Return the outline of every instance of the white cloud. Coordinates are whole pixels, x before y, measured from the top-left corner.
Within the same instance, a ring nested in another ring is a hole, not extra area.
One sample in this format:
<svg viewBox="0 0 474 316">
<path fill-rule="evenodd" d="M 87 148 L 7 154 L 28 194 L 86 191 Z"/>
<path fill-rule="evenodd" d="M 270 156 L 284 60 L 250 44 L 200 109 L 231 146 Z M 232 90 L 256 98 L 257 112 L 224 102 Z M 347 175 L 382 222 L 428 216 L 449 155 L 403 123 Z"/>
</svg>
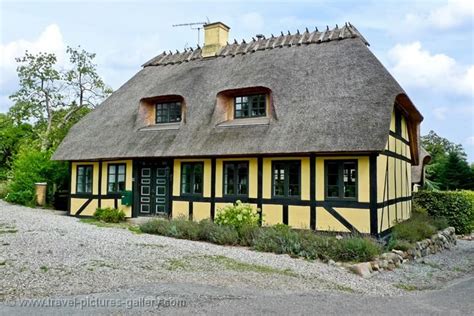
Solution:
<svg viewBox="0 0 474 316">
<path fill-rule="evenodd" d="M 449 29 L 461 26 L 462 25 L 467 22 L 472 25 L 474 16 L 474 2 L 471 0 L 448 0 L 447 3 L 431 10 L 430 12 L 424 14 L 422 13 L 407 13 L 402 24 L 406 25 L 410 25 L 410 27 L 423 28 L 434 27 L 438 29 Z"/>
<path fill-rule="evenodd" d="M 473 97 L 474 91 L 474 65 L 462 65 L 458 63 L 452 58 L 444 54 L 432 54 L 427 50 L 423 49 L 420 42 L 415 42 L 407 44 L 398 44 L 389 51 L 388 55 L 392 64 L 391 71 L 395 76 L 403 85 L 415 87 L 428 88 L 434 91 L 440 91 L 465 95 Z"/>
<path fill-rule="evenodd" d="M 65 56 L 66 46 L 63 41 L 63 37 L 60 30 L 59 26 L 55 24 L 51 24 L 45 28 L 41 34 L 36 39 L 29 41 L 30 40 L 21 39 L 0 45 L 0 89 L 1 93 L 0 98 L 0 111 L 6 111 L 9 105 L 8 95 L 12 94 L 17 89 L 18 83 L 18 79 L 16 73 L 17 62 L 14 59 L 23 56 L 26 50 L 32 53 L 44 52 L 55 53 L 58 59 L 58 64 L 62 66 L 65 62 Z"/>
</svg>

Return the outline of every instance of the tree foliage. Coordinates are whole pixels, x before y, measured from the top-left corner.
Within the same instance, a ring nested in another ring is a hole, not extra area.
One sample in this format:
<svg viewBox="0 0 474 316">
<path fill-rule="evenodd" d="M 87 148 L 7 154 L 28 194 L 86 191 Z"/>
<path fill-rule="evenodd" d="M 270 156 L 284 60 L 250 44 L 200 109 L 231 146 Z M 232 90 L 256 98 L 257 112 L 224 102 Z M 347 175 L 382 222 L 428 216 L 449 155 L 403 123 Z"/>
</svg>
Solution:
<svg viewBox="0 0 474 316">
<path fill-rule="evenodd" d="M 19 90 L 9 97 L 14 103 L 10 108 L 8 114 L 0 114 L 0 180 L 5 180 L 9 174 L 8 194 L 7 199 L 15 203 L 26 204 L 32 203 L 34 196 L 34 182 L 47 182 L 49 186 L 48 196 L 52 196 L 52 188 L 61 188 L 66 184 L 68 179 L 67 164 L 62 162 L 54 162 L 50 160 L 52 154 L 72 126 L 95 107 L 112 92 L 99 75 L 94 61 L 95 55 L 80 48 L 67 47 L 69 62 L 66 69 L 58 67 L 56 55 L 49 53 L 43 53 L 33 54 L 26 51 L 24 56 L 16 59 L 18 63 L 17 71 L 20 84 Z"/>
<path fill-rule="evenodd" d="M 429 188 L 445 190 L 467 189 L 474 190 L 474 172 L 472 167 L 467 163 L 467 156 L 461 144 L 456 144 L 438 135 L 434 131 L 430 131 L 428 135 L 421 137 L 422 146 L 430 153 L 432 160 L 426 169 L 427 181 Z"/>
</svg>

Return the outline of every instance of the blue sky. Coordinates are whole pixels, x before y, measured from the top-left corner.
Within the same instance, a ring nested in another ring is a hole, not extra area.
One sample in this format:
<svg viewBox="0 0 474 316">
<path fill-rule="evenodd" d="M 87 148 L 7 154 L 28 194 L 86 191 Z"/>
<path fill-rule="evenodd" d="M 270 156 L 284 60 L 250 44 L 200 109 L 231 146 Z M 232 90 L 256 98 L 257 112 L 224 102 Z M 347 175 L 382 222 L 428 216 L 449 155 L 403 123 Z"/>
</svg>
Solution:
<svg viewBox="0 0 474 316">
<path fill-rule="evenodd" d="M 201 21 L 222 21 L 231 27 L 230 39 L 249 39 L 257 33 L 268 35 L 300 29 L 340 25 L 347 21 L 355 25 L 369 42 L 371 50 L 399 82 L 425 117 L 421 130 L 424 135 L 431 129 L 457 143 L 463 144 L 470 161 L 474 161 L 474 3 L 470 0 L 422 1 L 215 1 L 16 1 L 0 0 L 0 112 L 6 112 L 11 104 L 8 98 L 18 87 L 14 58 L 23 55 L 25 48 L 32 52 L 43 51 L 56 52 L 60 65 L 65 65 L 65 50 L 67 45 L 74 46 L 80 45 L 88 51 L 97 53 L 96 61 L 101 75 L 110 86 L 117 89 L 137 71 L 142 63 L 165 50 L 174 50 L 197 45 L 197 32 L 186 27 L 173 28 L 171 24 Z"/>
</svg>

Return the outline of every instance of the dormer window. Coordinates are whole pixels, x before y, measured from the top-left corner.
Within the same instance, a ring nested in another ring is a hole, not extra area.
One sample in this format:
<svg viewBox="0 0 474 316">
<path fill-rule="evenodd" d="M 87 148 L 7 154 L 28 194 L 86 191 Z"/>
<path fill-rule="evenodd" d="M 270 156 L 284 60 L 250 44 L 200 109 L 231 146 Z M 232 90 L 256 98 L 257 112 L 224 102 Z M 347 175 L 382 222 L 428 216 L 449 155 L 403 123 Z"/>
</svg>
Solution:
<svg viewBox="0 0 474 316">
<path fill-rule="evenodd" d="M 266 95 L 262 94 L 255 94 L 257 95 L 237 96 L 234 99 L 234 107 L 235 111 L 234 116 L 236 118 L 242 118 L 259 117 L 266 116 Z"/>
<path fill-rule="evenodd" d="M 167 102 L 165 103 L 157 103 L 156 106 L 156 124 L 180 122 L 181 120 L 181 102 Z"/>
</svg>

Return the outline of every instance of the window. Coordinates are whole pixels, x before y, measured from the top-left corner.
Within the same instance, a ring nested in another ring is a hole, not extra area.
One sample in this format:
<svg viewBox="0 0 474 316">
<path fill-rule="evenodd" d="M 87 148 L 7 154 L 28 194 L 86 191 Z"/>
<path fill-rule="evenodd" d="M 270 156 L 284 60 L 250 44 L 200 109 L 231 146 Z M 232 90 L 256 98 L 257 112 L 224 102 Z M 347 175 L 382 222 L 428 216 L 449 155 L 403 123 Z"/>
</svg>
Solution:
<svg viewBox="0 0 474 316">
<path fill-rule="evenodd" d="M 224 162 L 224 172 L 223 189 L 224 195 L 248 195 L 248 162 Z"/>
<path fill-rule="evenodd" d="M 401 136 L 402 132 L 402 115 L 400 111 L 396 107 L 395 109 L 395 133 L 400 136 Z"/>
<path fill-rule="evenodd" d="M 180 122 L 181 120 L 181 102 L 170 102 L 166 103 L 160 103 L 156 104 L 156 122 L 157 124 L 161 123 L 165 123 Z"/>
<path fill-rule="evenodd" d="M 300 181 L 301 165 L 300 161 L 273 161 L 272 165 L 273 179 L 273 188 L 272 192 L 274 197 L 300 197 Z"/>
<path fill-rule="evenodd" d="M 357 161 L 326 161 L 326 198 L 347 199 L 355 199 L 357 196 Z"/>
<path fill-rule="evenodd" d="M 257 95 L 241 96 L 235 97 L 234 103 L 235 113 L 235 118 L 242 118 L 257 117 L 266 116 L 266 95 L 262 94 Z"/>
<path fill-rule="evenodd" d="M 92 184 L 93 170 L 93 166 L 91 165 L 88 165 L 84 166 L 77 166 L 76 190 L 76 193 L 89 194 L 93 193 L 92 192 Z"/>
<path fill-rule="evenodd" d="M 181 172 L 181 194 L 186 195 L 202 195 L 203 191 L 203 162 L 194 162 L 192 163 L 183 163 Z"/>
<path fill-rule="evenodd" d="M 108 182 L 107 189 L 109 193 L 113 193 L 125 191 L 126 168 L 126 165 L 124 164 L 109 164 L 108 167 Z"/>
</svg>

